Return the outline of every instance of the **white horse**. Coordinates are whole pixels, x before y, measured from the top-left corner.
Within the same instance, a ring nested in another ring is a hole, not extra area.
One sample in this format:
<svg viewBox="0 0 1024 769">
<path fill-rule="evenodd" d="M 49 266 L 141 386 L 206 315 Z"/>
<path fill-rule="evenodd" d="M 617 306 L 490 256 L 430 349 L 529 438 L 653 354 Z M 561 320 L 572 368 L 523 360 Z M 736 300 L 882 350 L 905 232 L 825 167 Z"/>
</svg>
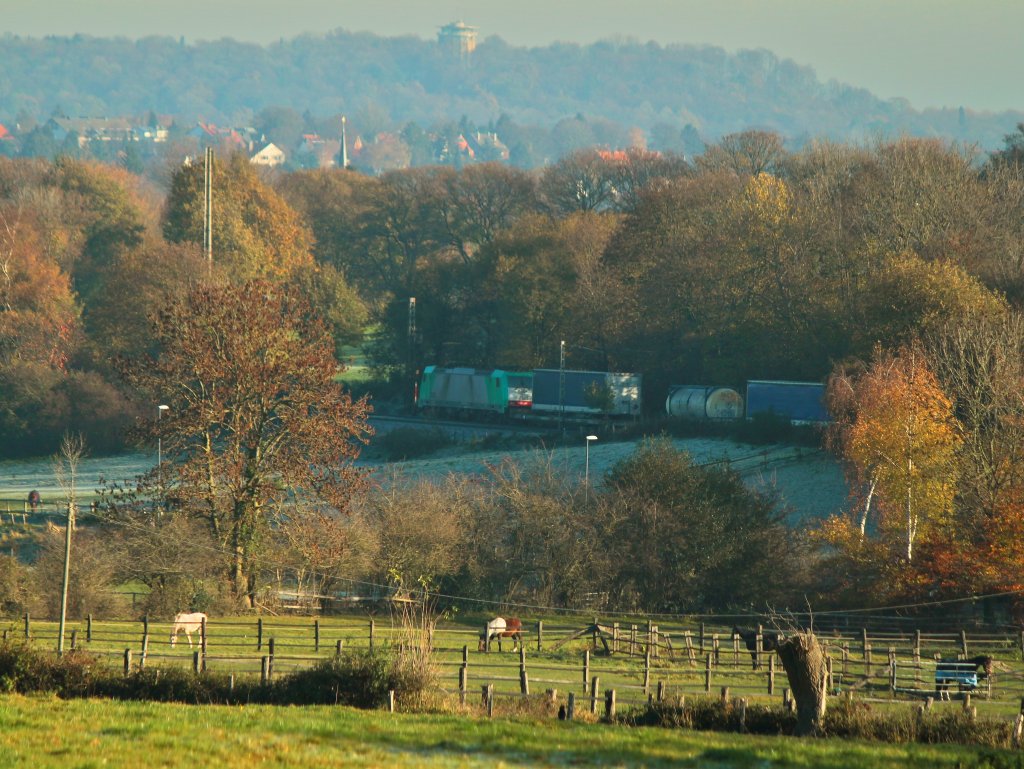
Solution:
<svg viewBox="0 0 1024 769">
<path fill-rule="evenodd" d="M 184 633 L 189 643 L 190 649 L 193 646 L 191 636 L 192 632 L 201 632 L 203 624 L 207 619 L 206 613 L 196 612 L 194 613 L 180 613 L 175 616 L 173 625 L 170 636 L 170 646 L 174 647 L 179 633 Z"/>
</svg>

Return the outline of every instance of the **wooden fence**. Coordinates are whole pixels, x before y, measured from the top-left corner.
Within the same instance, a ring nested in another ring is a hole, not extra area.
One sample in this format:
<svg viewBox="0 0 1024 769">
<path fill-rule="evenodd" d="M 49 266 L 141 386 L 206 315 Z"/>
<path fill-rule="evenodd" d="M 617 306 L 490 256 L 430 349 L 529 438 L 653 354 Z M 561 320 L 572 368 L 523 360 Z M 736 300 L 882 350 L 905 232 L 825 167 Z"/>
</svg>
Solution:
<svg viewBox="0 0 1024 769">
<path fill-rule="evenodd" d="M 516 653 L 496 649 L 477 650 L 482 627 L 437 626 L 428 640 L 443 690 L 466 702 L 474 689 L 491 692 L 491 698 L 557 692 L 572 693 L 596 713 L 602 693 L 614 688 L 618 705 L 695 695 L 733 697 L 748 701 L 789 701 L 785 675 L 773 652 L 761 652 L 755 663 L 742 640 L 728 628 L 600 621 L 583 625 L 549 621 L 524 624 L 523 643 Z M 211 671 L 256 677 L 264 682 L 351 649 L 371 649 L 385 645 L 418 644 L 424 640 L 387 618 L 286 620 L 270 618 L 209 619 L 190 643 L 182 636 L 174 647 L 170 642 L 170 621 L 107 621 L 90 618 L 68 624 L 66 646 L 106 657 L 127 672 L 160 665 L 191 666 L 196 672 Z M 936 656 L 948 659 L 986 654 L 996 658 L 995 674 L 972 692 L 951 691 L 951 696 L 997 713 L 1012 715 L 1024 696 L 1024 634 L 971 633 L 873 632 L 819 634 L 828 654 L 830 693 L 874 701 L 927 701 L 936 698 L 935 679 Z M 1 625 L 4 639 L 21 638 L 43 647 L 56 648 L 57 624 L 24 616 Z"/>
</svg>

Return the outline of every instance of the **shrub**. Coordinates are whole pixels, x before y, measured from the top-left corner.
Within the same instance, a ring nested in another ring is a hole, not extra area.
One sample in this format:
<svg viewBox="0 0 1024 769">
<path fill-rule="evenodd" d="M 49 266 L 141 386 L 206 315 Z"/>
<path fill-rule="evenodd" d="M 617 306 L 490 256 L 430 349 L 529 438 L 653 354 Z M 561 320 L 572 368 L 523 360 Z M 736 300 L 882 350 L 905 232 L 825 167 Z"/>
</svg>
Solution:
<svg viewBox="0 0 1024 769">
<path fill-rule="evenodd" d="M 274 697 L 275 701 L 299 704 L 344 704 L 367 708 L 380 706 L 387 702 L 388 691 L 397 688 L 393 674 L 393 658 L 390 652 L 383 650 L 346 652 L 342 656 L 318 662 L 311 668 L 294 672 L 282 680 Z"/>
<path fill-rule="evenodd" d="M 226 704 L 236 702 L 263 701 L 266 695 L 258 685 L 250 684 L 234 687 L 228 674 L 205 673 L 198 675 L 186 668 L 169 667 L 160 669 L 144 669 L 124 677 L 111 670 L 94 684 L 92 695 L 121 699 L 187 703 L 192 704 Z"/>
<path fill-rule="evenodd" d="M 1003 720 L 973 718 L 961 710 L 919 714 L 916 705 L 904 709 L 890 708 L 883 712 L 876 712 L 867 704 L 840 699 L 832 702 L 824 717 L 819 736 L 894 743 L 963 744 L 997 748 L 1010 746 L 1012 724 Z M 731 704 L 710 698 L 695 698 L 681 706 L 664 703 L 655 703 L 627 712 L 618 719 L 622 723 L 635 726 L 656 726 L 717 731 L 744 731 L 755 734 L 792 734 L 796 723 L 796 715 L 780 708 L 749 704 L 742 726 L 739 710 Z"/>
<path fill-rule="evenodd" d="M 21 693 L 50 692 L 65 695 L 83 695 L 89 692 L 93 677 L 92 670 L 96 660 L 93 656 L 79 650 L 69 652 L 60 657 L 52 653 L 38 650 L 23 642 L 3 640 L 0 644 L 0 691 Z"/>
</svg>

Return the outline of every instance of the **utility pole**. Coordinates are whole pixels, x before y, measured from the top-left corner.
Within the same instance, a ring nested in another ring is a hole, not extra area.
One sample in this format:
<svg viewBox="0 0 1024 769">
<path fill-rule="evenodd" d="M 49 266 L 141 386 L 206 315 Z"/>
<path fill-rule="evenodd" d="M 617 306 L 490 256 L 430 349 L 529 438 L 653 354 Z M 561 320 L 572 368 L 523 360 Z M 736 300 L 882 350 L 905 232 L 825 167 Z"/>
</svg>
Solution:
<svg viewBox="0 0 1024 769">
<path fill-rule="evenodd" d="M 412 406 L 415 410 L 416 402 L 417 373 L 415 348 L 416 346 L 416 298 L 410 296 L 408 306 L 408 367 L 409 375 L 413 380 L 413 401 Z"/>
<path fill-rule="evenodd" d="M 348 169 L 349 162 L 347 148 L 346 123 L 347 123 L 346 116 L 341 117 L 341 166 L 342 170 Z"/>
<path fill-rule="evenodd" d="M 212 185 L 213 163 L 213 147 L 207 147 L 205 156 L 204 173 L 204 250 L 207 259 L 209 276 L 212 277 Z"/>
<path fill-rule="evenodd" d="M 559 428 L 563 438 L 565 434 L 565 367 L 566 345 L 565 341 L 561 339 L 560 346 L 559 383 Z"/>
</svg>

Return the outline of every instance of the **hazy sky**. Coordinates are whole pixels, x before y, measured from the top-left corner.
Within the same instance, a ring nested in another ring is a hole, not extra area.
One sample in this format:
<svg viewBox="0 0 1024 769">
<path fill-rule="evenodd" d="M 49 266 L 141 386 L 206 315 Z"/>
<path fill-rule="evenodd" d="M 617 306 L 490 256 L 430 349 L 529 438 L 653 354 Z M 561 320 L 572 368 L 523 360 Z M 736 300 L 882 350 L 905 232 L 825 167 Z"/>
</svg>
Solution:
<svg viewBox="0 0 1024 769">
<path fill-rule="evenodd" d="M 308 32 L 319 34 L 337 28 L 433 38 L 439 26 L 459 18 L 479 28 L 480 36 L 498 35 L 514 45 L 543 45 L 557 40 L 584 43 L 617 36 L 668 43 L 711 44 L 733 51 L 742 48 L 764 48 L 814 68 L 822 80 L 834 79 L 867 88 L 880 97 L 906 97 L 914 107 L 963 106 L 981 110 L 1024 109 L 1024 0 L 500 0 L 255 0 L 0 0 L 0 32 L 32 36 L 74 34 L 139 37 L 153 34 L 183 36 L 189 41 L 227 37 L 263 43 Z"/>
</svg>

